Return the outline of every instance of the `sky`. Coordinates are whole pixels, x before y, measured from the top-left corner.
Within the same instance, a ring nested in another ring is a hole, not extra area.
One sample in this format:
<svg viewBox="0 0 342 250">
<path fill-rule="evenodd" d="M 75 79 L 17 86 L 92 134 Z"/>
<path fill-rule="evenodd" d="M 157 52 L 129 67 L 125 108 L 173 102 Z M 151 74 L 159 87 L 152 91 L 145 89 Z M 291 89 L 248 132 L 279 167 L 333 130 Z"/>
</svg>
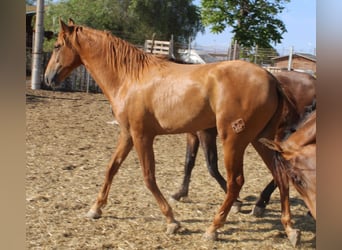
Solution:
<svg viewBox="0 0 342 250">
<path fill-rule="evenodd" d="M 287 32 L 283 34 L 283 39 L 281 43 L 276 45 L 273 45 L 281 55 L 288 54 L 291 47 L 293 47 L 294 52 L 298 52 L 316 54 L 316 0 L 292 0 L 286 4 L 283 12 L 279 15 L 279 19 L 283 21 L 286 27 Z M 198 33 L 193 43 L 193 47 L 202 46 L 216 47 L 217 50 L 222 50 L 226 51 L 232 36 L 228 28 L 223 32 L 219 34 L 212 34 L 209 28 L 206 28 L 205 34 Z M 200 0 L 195 0 L 194 3 L 199 6 Z"/>
<path fill-rule="evenodd" d="M 287 32 L 283 34 L 283 39 L 281 43 L 274 46 L 280 55 L 284 55 L 289 53 L 291 47 L 293 47 L 293 51 L 305 53 L 316 54 L 316 0 L 290 0 L 290 2 L 285 5 L 285 9 L 279 16 L 286 26 Z M 206 47 L 213 48 L 218 51 L 227 51 L 232 35 L 228 27 L 224 32 L 217 34 L 210 33 L 210 28 L 207 27 L 204 34 L 198 33 L 195 39 L 192 43 L 193 47 Z M 201 0 L 193 0 L 194 4 L 200 6 Z M 54 2 L 58 2 L 58 0 L 54 0 Z"/>
</svg>

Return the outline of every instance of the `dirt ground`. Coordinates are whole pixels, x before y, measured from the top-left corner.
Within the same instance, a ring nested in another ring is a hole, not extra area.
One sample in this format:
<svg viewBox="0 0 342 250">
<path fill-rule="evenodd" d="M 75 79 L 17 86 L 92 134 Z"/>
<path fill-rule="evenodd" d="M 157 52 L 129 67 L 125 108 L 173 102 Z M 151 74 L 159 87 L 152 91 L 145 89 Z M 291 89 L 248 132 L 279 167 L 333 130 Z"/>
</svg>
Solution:
<svg viewBox="0 0 342 250">
<path fill-rule="evenodd" d="M 293 249 L 287 238 L 280 220 L 280 212 L 279 191 L 275 192 L 263 217 L 257 218 L 249 214 L 258 195 L 264 186 L 272 179 L 266 167 L 252 148 L 248 146 L 245 157 L 245 184 L 240 194 L 243 204 L 241 213 L 229 215 L 225 226 L 219 230 L 219 239 L 214 242 L 205 242 L 200 238 L 211 222 L 215 213 L 223 200 L 224 193 L 207 171 L 203 154 L 199 152 L 190 187 L 189 199 L 172 204 L 176 218 L 180 222 L 182 227 L 178 233 L 170 236 L 166 234 L 166 223 L 152 195 L 145 186 L 136 153 L 132 151 L 114 179 L 107 206 L 103 210 L 103 217 L 97 220 L 88 219 L 84 216 L 94 201 L 103 182 L 105 169 L 118 139 L 119 127 L 108 123 L 112 118 L 108 102 L 102 94 L 95 94 L 33 90 L 27 88 L 26 99 L 26 135 L 27 157 L 26 192 L 26 240 L 28 249 L 189 249 Z M 157 136 L 154 146 L 156 158 L 156 172 L 158 185 L 167 199 L 176 191 L 181 183 L 185 156 L 185 135 Z M 307 215 L 307 209 L 297 193 L 291 189 L 291 206 L 294 224 L 302 233 L 300 249 L 316 249 L 315 237 L 316 229 L 314 220 Z M 224 173 L 221 150 L 220 151 L 220 170 Z"/>
</svg>

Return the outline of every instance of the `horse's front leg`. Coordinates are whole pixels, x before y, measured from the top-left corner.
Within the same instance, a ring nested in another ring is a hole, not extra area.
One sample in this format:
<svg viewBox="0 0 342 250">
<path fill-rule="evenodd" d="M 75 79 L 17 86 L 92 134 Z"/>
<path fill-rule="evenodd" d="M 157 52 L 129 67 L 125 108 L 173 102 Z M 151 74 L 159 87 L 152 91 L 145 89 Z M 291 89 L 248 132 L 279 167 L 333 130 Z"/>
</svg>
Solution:
<svg viewBox="0 0 342 250">
<path fill-rule="evenodd" d="M 197 154 L 199 146 L 199 140 L 196 134 L 188 133 L 187 136 L 186 157 L 184 167 L 184 172 L 183 181 L 180 188 L 179 189 L 176 193 L 171 196 L 171 198 L 178 201 L 183 197 L 187 197 L 188 195 L 189 187 L 191 176 L 192 171 L 194 167 Z"/>
<path fill-rule="evenodd" d="M 289 193 L 289 180 L 285 172 L 286 171 L 282 172 L 279 168 L 275 168 L 275 176 L 276 184 L 278 185 L 280 193 L 281 205 L 281 221 L 284 227 L 289 240 L 290 240 L 291 244 L 295 247 L 300 243 L 300 237 L 301 235 L 300 230 L 296 229 L 293 228 L 292 225 L 290 208 Z M 281 171 L 279 172 L 277 174 L 277 171 Z"/>
<path fill-rule="evenodd" d="M 175 233 L 179 229 L 180 225 L 174 218 L 172 209 L 163 195 L 160 190 L 156 182 L 155 173 L 155 162 L 153 148 L 153 136 L 145 136 L 138 134 L 139 135 L 133 136 L 133 140 L 135 148 L 137 152 L 141 165 L 143 173 L 145 183 L 147 187 L 153 194 L 159 206 L 161 211 L 166 218 L 167 224 L 167 233 L 170 234 Z"/>
<path fill-rule="evenodd" d="M 104 183 L 97 197 L 96 201 L 87 214 L 87 217 L 93 218 L 95 219 L 100 218 L 102 213 L 101 209 L 107 202 L 108 196 L 113 178 L 117 172 L 122 163 L 125 159 L 133 146 L 132 140 L 131 136 L 127 133 L 121 132 L 118 144 L 116 150 L 113 154 L 106 171 Z"/>
<path fill-rule="evenodd" d="M 289 196 L 289 181 L 285 173 L 280 172 L 279 166 L 276 166 L 274 160 L 274 152 L 262 145 L 259 141 L 256 140 L 252 142 L 254 147 L 261 157 L 271 172 L 273 176 L 275 183 L 279 189 L 281 201 L 281 221 L 283 225 L 287 235 L 292 245 L 295 246 L 300 242 L 300 231 L 292 227 L 290 207 Z M 273 138 L 268 134 L 263 134 L 259 136 L 261 137 L 265 136 L 265 138 Z"/>
</svg>

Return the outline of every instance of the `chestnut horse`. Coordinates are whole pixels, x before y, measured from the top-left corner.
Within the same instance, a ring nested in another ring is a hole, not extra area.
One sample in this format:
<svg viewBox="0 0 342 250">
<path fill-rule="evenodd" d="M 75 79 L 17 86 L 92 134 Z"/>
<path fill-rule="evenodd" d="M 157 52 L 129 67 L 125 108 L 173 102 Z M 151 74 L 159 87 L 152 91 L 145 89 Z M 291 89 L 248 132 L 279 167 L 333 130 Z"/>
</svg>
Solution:
<svg viewBox="0 0 342 250">
<path fill-rule="evenodd" d="M 130 151 L 134 147 L 138 156 L 147 188 L 152 192 L 167 222 L 167 233 L 175 233 L 181 225 L 174 217 L 172 209 L 156 184 L 153 144 L 156 135 L 182 133 L 192 133 L 210 128 L 217 127 L 218 135 L 223 145 L 224 161 L 227 173 L 227 191 L 222 204 L 214 217 L 212 224 L 206 229 L 203 239 L 215 240 L 217 236 L 217 229 L 223 226 L 233 203 L 237 198 L 244 182 L 243 167 L 243 156 L 247 146 L 250 142 L 260 154 L 275 178 L 273 156 L 273 152 L 257 141 L 261 138 L 273 139 L 280 121 L 282 110 L 288 101 L 278 82 L 269 72 L 254 64 L 242 61 L 232 61 L 202 65 L 183 65 L 170 62 L 146 53 L 109 33 L 74 24 L 72 20 L 67 24 L 60 20 L 60 31 L 45 73 L 46 84 L 55 87 L 70 74 L 72 70 L 83 63 L 110 102 L 120 127 L 120 135 L 117 147 L 112 156 L 106 171 L 104 183 L 93 205 L 87 215 L 92 218 L 99 218 L 106 203 L 113 178 Z M 288 185 L 282 183 L 276 179 L 282 199 L 282 223 L 292 244 L 297 244 L 299 237 L 299 230 L 293 229 L 291 220 Z"/>
<path fill-rule="evenodd" d="M 310 211 L 312 216 L 316 219 L 316 110 L 314 110 L 297 126 L 296 131 L 291 134 L 288 138 L 281 142 L 273 141 L 262 137 L 259 141 L 263 143 L 266 146 L 275 151 L 276 171 L 280 178 L 290 179 L 293 185 L 302 197 Z"/>
<path fill-rule="evenodd" d="M 184 167 L 184 175 L 182 183 L 178 191 L 171 196 L 174 199 L 178 201 L 183 197 L 187 197 L 188 195 L 191 176 L 191 173 L 195 165 L 195 161 L 199 146 L 201 144 L 207 164 L 207 167 L 210 174 L 219 184 L 222 189 L 227 193 L 225 180 L 218 170 L 217 159 L 217 155 L 216 138 L 217 134 L 216 127 L 195 133 L 187 133 L 186 157 Z M 297 123 L 301 118 L 305 112 L 305 108 L 312 104 L 316 97 L 316 78 L 306 73 L 291 71 L 284 71 L 273 73 L 281 85 L 283 89 L 291 99 L 299 116 L 298 120 L 292 119 L 291 123 Z M 259 217 L 263 213 L 265 208 L 269 201 L 271 195 L 276 188 L 276 183 L 272 180 L 261 193 L 251 213 Z M 276 136 L 278 140 L 282 140 L 284 136 L 284 130 L 287 129 L 283 126 L 278 129 Z M 237 200 L 233 205 L 235 213 L 240 210 L 241 202 Z M 285 110 L 282 115 L 282 119 L 285 124 L 287 117 L 287 113 Z"/>
</svg>

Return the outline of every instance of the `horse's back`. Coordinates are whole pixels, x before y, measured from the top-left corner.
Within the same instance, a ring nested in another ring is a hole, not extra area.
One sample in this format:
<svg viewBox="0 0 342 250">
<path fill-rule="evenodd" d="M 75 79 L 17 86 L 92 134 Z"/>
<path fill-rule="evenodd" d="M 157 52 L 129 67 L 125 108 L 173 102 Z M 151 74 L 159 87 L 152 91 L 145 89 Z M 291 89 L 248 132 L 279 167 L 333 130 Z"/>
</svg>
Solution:
<svg viewBox="0 0 342 250">
<path fill-rule="evenodd" d="M 291 71 L 282 71 L 273 73 L 282 86 L 292 97 L 296 106 L 297 110 L 300 114 L 303 114 L 305 110 L 305 107 L 311 104 L 313 100 L 316 96 L 316 79 L 309 74 L 301 72 Z"/>
<path fill-rule="evenodd" d="M 228 61 L 204 65 L 193 71 L 191 75 L 193 82 L 200 82 L 207 90 L 217 102 L 215 106 L 218 108 L 224 104 L 220 102 L 230 102 L 229 105 L 235 102 L 240 104 L 241 108 L 245 107 L 244 102 L 253 102 L 255 106 L 258 102 L 263 103 L 268 97 L 273 97 L 276 92 L 276 88 L 277 81 L 265 70 L 257 65 L 247 62 L 238 60 L 236 61 Z"/>
</svg>

